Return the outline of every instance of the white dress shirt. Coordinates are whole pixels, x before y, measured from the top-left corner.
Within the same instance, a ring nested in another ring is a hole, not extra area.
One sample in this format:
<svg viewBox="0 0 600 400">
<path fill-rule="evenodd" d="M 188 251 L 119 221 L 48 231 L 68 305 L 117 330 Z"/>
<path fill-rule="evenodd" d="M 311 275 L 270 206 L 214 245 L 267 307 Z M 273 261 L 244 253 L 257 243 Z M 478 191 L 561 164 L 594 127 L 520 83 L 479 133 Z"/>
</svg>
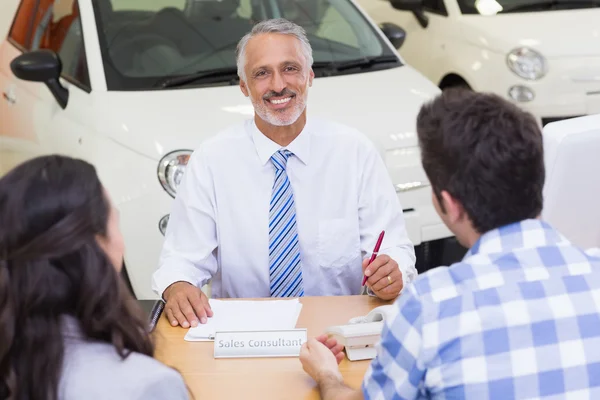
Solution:
<svg viewBox="0 0 600 400">
<path fill-rule="evenodd" d="M 186 281 L 200 287 L 211 281 L 212 298 L 247 298 L 270 297 L 269 252 L 269 210 L 275 171 L 269 157 L 282 148 L 259 131 L 252 119 L 221 133 L 205 142 L 191 156 L 174 201 L 158 269 L 153 276 L 153 288 L 160 296 L 167 287 L 176 281 Z M 325 120 L 309 119 L 300 135 L 285 148 L 294 153 L 287 161 L 287 174 L 293 189 L 305 296 L 361 294 L 362 259 L 370 256 L 381 230 L 386 230 L 380 254 L 387 254 L 399 264 L 405 285 L 416 277 L 414 248 L 406 232 L 400 203 L 383 161 L 372 143 L 355 129 Z"/>
</svg>

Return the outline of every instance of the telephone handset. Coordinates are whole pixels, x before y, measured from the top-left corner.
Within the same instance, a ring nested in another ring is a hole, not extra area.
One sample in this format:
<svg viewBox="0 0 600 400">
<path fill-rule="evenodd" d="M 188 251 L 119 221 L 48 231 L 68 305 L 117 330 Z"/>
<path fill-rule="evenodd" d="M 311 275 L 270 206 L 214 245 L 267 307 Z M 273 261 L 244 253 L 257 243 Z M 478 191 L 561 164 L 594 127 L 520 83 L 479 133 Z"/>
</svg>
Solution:
<svg viewBox="0 0 600 400">
<path fill-rule="evenodd" d="M 387 317 L 392 309 L 393 305 L 386 305 L 375 308 L 365 316 L 353 318 L 345 325 L 333 326 L 328 328 L 326 332 L 329 336 L 333 336 L 338 342 L 344 345 L 347 357 L 350 361 L 370 359 L 375 358 L 376 354 L 375 346 L 380 339 L 384 321 Z"/>
</svg>

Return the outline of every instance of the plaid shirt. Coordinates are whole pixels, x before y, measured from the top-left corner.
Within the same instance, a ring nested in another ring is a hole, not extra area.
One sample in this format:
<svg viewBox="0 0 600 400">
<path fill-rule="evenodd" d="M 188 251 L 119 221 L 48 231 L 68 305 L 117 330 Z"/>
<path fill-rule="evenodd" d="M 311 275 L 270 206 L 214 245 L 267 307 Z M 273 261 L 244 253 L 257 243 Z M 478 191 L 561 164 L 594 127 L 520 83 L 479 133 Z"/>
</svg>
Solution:
<svg viewBox="0 0 600 400">
<path fill-rule="evenodd" d="M 367 371 L 362 388 L 365 399 L 534 399 L 600 399 L 600 258 L 573 246 L 560 234 L 545 223 L 538 220 L 527 220 L 485 233 L 460 262 L 447 268 L 437 268 L 418 277 L 399 298 L 384 326 L 377 356 Z"/>
</svg>

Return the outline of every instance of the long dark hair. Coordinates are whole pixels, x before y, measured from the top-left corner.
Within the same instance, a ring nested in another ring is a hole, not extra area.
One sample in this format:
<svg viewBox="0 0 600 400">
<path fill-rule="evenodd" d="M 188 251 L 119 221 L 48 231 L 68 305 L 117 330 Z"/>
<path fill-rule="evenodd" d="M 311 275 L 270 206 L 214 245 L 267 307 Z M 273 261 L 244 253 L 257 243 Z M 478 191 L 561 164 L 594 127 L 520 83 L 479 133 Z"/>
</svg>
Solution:
<svg viewBox="0 0 600 400">
<path fill-rule="evenodd" d="M 110 205 L 93 166 L 83 161 L 61 156 L 44 156 L 25 162 L 0 179 L 0 399 L 23 400 L 57 400 L 64 353 L 63 321 L 65 316 L 71 316 L 79 323 L 81 332 L 86 339 L 112 344 L 124 359 L 131 351 L 153 356 L 154 349 L 141 312 L 117 271 L 97 242 L 97 238 L 106 236 Z"/>
</svg>

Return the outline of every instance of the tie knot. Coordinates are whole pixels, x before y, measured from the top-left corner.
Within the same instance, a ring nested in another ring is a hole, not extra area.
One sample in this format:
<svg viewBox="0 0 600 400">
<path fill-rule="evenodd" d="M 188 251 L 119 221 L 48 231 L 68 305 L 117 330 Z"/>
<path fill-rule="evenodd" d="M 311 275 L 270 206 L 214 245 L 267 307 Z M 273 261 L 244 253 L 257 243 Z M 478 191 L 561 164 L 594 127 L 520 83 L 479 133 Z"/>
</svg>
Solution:
<svg viewBox="0 0 600 400">
<path fill-rule="evenodd" d="M 286 168 L 288 158 L 293 154 L 288 150 L 279 150 L 271 156 L 271 161 L 277 170 L 285 170 Z"/>
</svg>

